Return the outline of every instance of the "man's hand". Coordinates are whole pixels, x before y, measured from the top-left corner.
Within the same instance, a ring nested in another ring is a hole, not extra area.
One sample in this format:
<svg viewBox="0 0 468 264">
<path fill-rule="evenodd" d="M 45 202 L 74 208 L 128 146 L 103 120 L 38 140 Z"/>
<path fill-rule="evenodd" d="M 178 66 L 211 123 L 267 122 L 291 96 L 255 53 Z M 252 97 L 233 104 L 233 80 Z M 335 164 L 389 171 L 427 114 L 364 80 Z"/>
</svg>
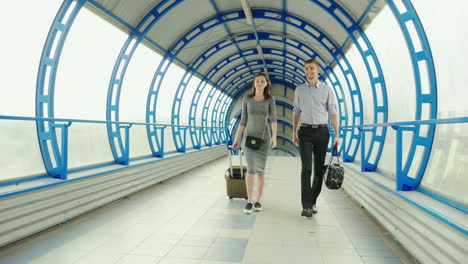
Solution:
<svg viewBox="0 0 468 264">
<path fill-rule="evenodd" d="M 299 148 L 299 142 L 298 138 L 297 133 L 294 133 L 293 136 L 293 141 L 294 145 L 298 146 Z"/>
<path fill-rule="evenodd" d="M 339 137 L 335 137 L 334 140 L 333 146 L 337 145 L 336 146 L 338 147 L 340 143 L 340 138 Z"/>
<path fill-rule="evenodd" d="M 238 149 L 239 147 L 239 141 L 236 140 L 233 144 L 232 147 L 234 149 Z"/>
</svg>

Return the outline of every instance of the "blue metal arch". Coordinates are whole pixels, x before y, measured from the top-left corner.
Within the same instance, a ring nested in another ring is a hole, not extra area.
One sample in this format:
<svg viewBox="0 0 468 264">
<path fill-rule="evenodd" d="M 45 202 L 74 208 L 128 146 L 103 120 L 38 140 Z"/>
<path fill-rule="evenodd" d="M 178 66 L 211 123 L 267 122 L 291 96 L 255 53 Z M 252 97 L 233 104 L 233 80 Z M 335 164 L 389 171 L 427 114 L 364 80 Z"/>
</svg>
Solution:
<svg viewBox="0 0 468 264">
<path fill-rule="evenodd" d="M 211 2 L 217 14 L 217 15 L 200 23 L 184 34 L 172 47 L 176 47 L 178 53 L 187 44 L 200 35 L 206 30 L 213 28 L 222 24 L 230 35 L 232 35 L 226 23 L 231 20 L 238 20 L 244 18 L 242 17 L 243 13 L 239 11 L 229 12 L 229 18 L 224 14 L 220 14 L 219 10 L 214 2 L 212 0 Z M 177 151 L 185 151 L 185 142 L 182 142 L 182 137 L 180 133 L 180 128 L 177 126 L 180 122 L 179 115 L 181 99 L 191 75 L 187 78 L 187 72 L 183 79 L 188 78 L 187 83 L 178 86 L 172 109 L 173 112 L 171 122 L 174 126 L 172 128 L 174 142 L 176 146 Z M 203 108 L 204 113 L 208 108 L 215 91 L 211 90 Z M 164 74 L 163 72 L 159 73 L 159 67 L 158 68 L 158 75 L 162 77 L 159 80 L 156 90 L 159 90 Z M 203 114 L 201 118 L 206 118 L 207 114 Z M 235 44 L 240 53 L 240 49 L 236 42 Z M 206 129 L 203 129 L 204 134 L 207 134 Z M 217 89 L 216 84 L 212 89 Z M 154 99 L 154 105 L 156 105 L 156 99 Z M 166 62 L 163 60 L 160 65 Z M 220 101 L 216 100 L 216 105 Z M 156 113 L 152 114 L 155 116 Z"/>
<path fill-rule="evenodd" d="M 150 10 L 139 23 L 136 28 L 136 31 L 133 31 L 124 44 L 116 61 L 109 84 L 106 112 L 106 119 L 109 121 L 119 121 L 119 105 L 120 93 L 124 77 L 129 63 L 137 47 L 151 29 L 162 17 L 179 4 L 183 2 L 183 0 L 175 0 L 173 1 L 163 0 Z M 122 143 L 122 139 L 119 127 L 117 124 L 107 124 L 109 140 L 112 152 L 117 163 L 128 164 L 128 158 L 129 156 Z M 148 135 L 156 135 L 156 129 L 152 126 L 148 126 L 147 129 Z M 147 123 L 155 123 L 155 120 L 151 120 L 147 115 L 146 120 Z M 153 144 L 150 139 L 150 146 L 154 154 L 155 152 Z M 156 136 L 155 140 L 160 150 L 161 147 Z"/>
<path fill-rule="evenodd" d="M 223 83 L 228 90 L 229 94 L 234 97 L 238 97 L 233 92 L 239 92 L 239 88 L 233 88 L 235 87 L 239 87 L 238 84 L 250 76 L 252 79 L 254 74 L 248 71 L 244 71 L 240 72 L 238 71 L 231 75 L 231 79 L 228 84 Z M 286 75 L 284 77 L 289 79 L 294 80 L 294 84 L 300 84 L 305 81 L 302 74 L 297 73 L 297 68 L 295 72 L 288 69 L 285 69 Z M 281 76 L 283 68 L 269 64 L 272 66 L 267 66 L 268 72 L 270 74 L 275 74 Z M 241 69 L 246 64 L 242 63 L 237 65 Z M 280 60 L 273 60 L 269 59 L 265 61 L 272 62 L 276 61 L 281 62 Z M 256 70 L 264 68 L 263 66 L 260 67 L 251 67 Z M 254 62 L 258 62 L 261 60 L 250 60 Z"/>
<path fill-rule="evenodd" d="M 194 65 L 198 65 L 197 66 L 201 63 L 202 59 L 207 59 L 206 57 L 202 56 L 200 56 L 196 61 L 195 59 Z M 217 49 L 216 45 L 211 49 L 209 49 L 209 54 L 212 55 L 219 47 Z M 223 47 L 227 45 L 227 44 L 223 42 L 216 44 Z M 192 131 L 191 130 L 192 140 L 195 138 L 195 139 L 197 138 L 192 135 L 196 132 Z M 195 122 L 193 117 L 191 115 L 190 120 L 191 122 Z M 202 91 L 199 89 L 197 89 L 197 93 L 199 93 Z M 306 49 L 307 49 L 305 45 L 301 48 Z M 350 65 L 347 65 L 349 70 L 350 69 L 351 69 Z M 254 36 L 252 34 L 251 38 L 252 40 Z M 191 107 L 191 113 L 194 113 L 194 110 L 193 112 Z M 244 35 L 242 38 L 246 39 L 245 38 Z M 348 63 L 346 59 L 345 61 L 347 63 Z M 359 139 L 360 139 L 360 137 L 356 137 Z M 313 34 L 312 37 L 315 37 Z M 300 45 L 303 45 L 301 42 Z M 347 78 L 346 75 L 345 73 L 345 77 Z M 340 88 L 341 90 L 341 86 L 339 86 Z M 207 109 L 205 106 L 205 110 Z M 343 58 L 345 59 L 344 55 Z M 336 80 L 338 79 L 336 78 L 335 78 Z M 322 39 L 317 39 L 320 40 Z"/>
<path fill-rule="evenodd" d="M 239 93 L 240 89 L 239 87 L 243 87 L 242 84 L 243 84 L 247 81 L 245 80 L 252 82 L 255 74 L 259 73 L 264 71 L 263 68 L 254 68 L 254 71 L 250 72 L 248 71 L 238 72 L 226 86 L 229 90 L 230 93 L 233 94 L 234 98 L 237 98 Z M 296 86 L 302 84 L 304 79 L 300 76 L 296 74 L 295 73 L 285 69 L 285 71 L 289 72 L 291 74 L 295 76 L 293 77 L 287 76 L 284 76 L 280 74 L 275 71 L 269 72 L 269 75 L 274 76 L 281 76 L 277 78 L 282 78 L 288 81 L 292 84 Z M 272 70 L 276 68 L 270 68 Z"/>
<path fill-rule="evenodd" d="M 212 121 L 212 128 L 217 127 L 217 121 L 219 117 L 218 114 L 221 112 L 217 109 L 221 108 L 219 106 L 222 101 L 222 100 L 227 98 L 227 95 L 225 94 L 220 93 L 217 99 L 213 108 L 211 123 Z M 222 138 L 223 130 L 221 129 L 216 128 L 213 132 L 213 136 L 215 144 L 219 145 L 223 140 Z M 223 97 L 224 95 L 224 99 Z"/>
<path fill-rule="evenodd" d="M 241 54 L 233 54 L 217 62 L 215 66 L 210 70 L 210 74 L 206 76 L 211 76 L 212 74 L 217 72 L 229 63 L 233 63 L 238 60 L 240 60 L 241 55 L 244 59 L 248 57 L 254 56 L 258 56 L 256 49 L 247 49 L 243 50 Z M 246 63 L 234 65 L 230 71 L 224 72 L 220 78 L 216 82 L 222 83 L 232 76 L 232 75 L 239 70 L 237 68 L 241 65 L 248 65 L 250 61 L 245 60 Z M 287 60 L 288 69 L 291 70 L 296 71 L 299 75 L 303 76 L 303 71 L 302 67 L 297 66 L 302 64 L 299 62 L 294 60 L 291 62 Z M 272 59 L 264 59 L 267 65 L 276 66 L 280 67 L 284 62 Z M 264 54 L 273 56 L 277 56 L 283 58 L 283 57 L 278 55 L 275 51 L 281 51 L 277 49 L 269 48 L 264 50 Z M 261 65 L 258 62 L 259 58 L 258 60 L 253 60 L 257 63 L 254 65 Z M 296 65 L 292 62 L 298 63 L 298 65 Z M 293 54 L 289 52 L 285 54 Z"/>
<path fill-rule="evenodd" d="M 338 88 L 341 92 L 341 95 L 343 95 L 343 91 L 341 86 L 339 82 L 335 75 L 335 79 L 332 83 L 335 89 L 335 92 L 337 96 L 339 104 L 341 116 L 341 125 L 343 125 L 343 121 L 347 126 L 347 107 L 342 108 L 341 104 L 345 104 L 345 100 L 338 95 Z M 341 56 L 343 60 L 347 65 L 348 70 L 344 71 L 337 57 L 333 54 L 330 55 L 335 56 L 335 60 L 338 65 L 343 72 L 347 83 L 351 93 L 353 92 L 349 84 L 348 75 L 352 76 L 356 88 L 358 88 L 357 81 L 351 69 L 352 69 L 349 63 L 344 55 Z M 216 45 L 211 49 L 208 50 L 210 55 L 211 56 L 217 49 L 224 48 L 227 44 L 224 42 L 218 44 L 218 48 Z M 348 146 L 352 146 L 352 141 L 355 140 L 359 141 L 361 137 L 357 134 L 352 136 Z M 201 61 L 207 59 L 207 57 L 202 55 L 193 63 L 198 66 Z M 354 90 L 354 94 L 358 95 L 358 100 L 361 101 L 359 89 Z M 324 71 L 326 74 L 328 69 L 328 73 L 334 74 L 330 67 L 328 67 Z M 321 42 L 324 37 L 317 38 L 313 33 L 311 36 Z M 301 48 L 308 51 L 308 47 L 297 41 L 302 46 Z M 258 38 L 257 34 L 253 35 L 252 33 L 249 40 L 253 40 L 254 37 Z M 354 96 L 350 96 L 353 102 L 353 107 L 355 114 L 356 112 L 354 108 L 355 105 L 354 100 Z M 362 115 L 362 111 L 356 113 L 358 114 L 354 116 Z M 362 125 L 362 118 L 358 118 L 359 121 Z M 327 43 L 332 43 L 332 45 L 336 46 L 331 40 Z M 352 157 L 346 160 L 352 160 L 355 156 L 350 156 Z M 353 154 L 354 154 L 358 151 L 356 147 Z M 353 122 L 354 124 L 357 118 L 353 118 Z M 244 35 L 241 39 L 247 39 Z M 346 137 L 346 130 L 343 136 Z M 346 113 L 344 116 L 343 113 L 344 112 Z M 193 135 L 193 131 L 190 132 Z M 323 34 L 325 37 L 327 35 Z M 192 141 L 194 137 L 192 136 Z M 311 24 L 310 26 L 314 27 Z M 320 30 L 316 29 L 317 30 L 321 32 Z M 357 105 L 361 106 L 362 104 Z M 273 40 L 274 38 L 270 39 Z M 246 64 L 249 65 L 251 64 Z"/>
<path fill-rule="evenodd" d="M 75 1 L 69 0 L 65 0 L 58 11 L 50 29 L 43 49 L 39 66 L 36 91 L 36 117 L 45 118 L 54 118 L 54 98 L 56 74 L 62 50 L 70 29 L 77 15 L 86 1 L 82 0 Z M 51 121 L 43 121 L 37 120 L 36 124 L 41 152 L 45 168 L 48 174 L 52 177 L 62 179 L 66 179 L 67 171 L 67 167 L 62 161 L 62 156 L 65 155 L 64 150 L 60 153 L 57 140 L 57 136 L 55 132 L 55 122 Z M 69 15 L 67 19 L 67 12 Z"/>
<path fill-rule="evenodd" d="M 368 38 L 359 25 L 349 13 L 336 2 L 330 2 L 326 5 L 319 0 L 309 0 L 321 8 L 338 22 L 348 34 L 356 46 L 365 64 L 372 88 L 374 107 L 374 123 L 379 123 L 379 113 L 381 116 L 382 122 L 388 122 L 388 106 L 386 88 L 384 77 L 378 58 Z M 367 155 L 363 155 L 361 162 L 361 169 L 364 171 L 375 171 L 376 168 L 381 156 L 385 140 L 386 132 L 386 127 L 383 127 L 379 130 L 374 128 L 372 131 L 372 137 L 370 146 Z M 378 143 L 375 154 L 375 162 L 369 162 L 376 144 Z M 343 16 L 338 16 L 336 10 L 339 10 Z M 375 68 L 375 72 L 372 71 L 371 63 Z M 379 105 L 378 98 L 382 101 Z M 359 37 L 363 42 L 358 41 Z"/>
<path fill-rule="evenodd" d="M 405 38 L 411 58 L 416 86 L 416 120 L 424 120 L 423 108 L 426 104 L 430 109 L 428 119 L 437 119 L 437 87 L 436 76 L 433 59 L 429 43 L 422 24 L 414 7 L 410 1 L 406 0 L 401 1 L 404 5 L 406 9 L 406 13 L 400 13 L 393 0 L 386 0 L 399 24 Z M 407 158 L 406 163 L 403 168 L 401 153 L 397 153 L 397 167 L 396 171 L 397 177 L 397 190 L 413 190 L 418 187 L 422 179 L 429 160 L 435 133 L 435 125 L 428 125 L 427 135 L 421 135 L 421 125 L 415 125 L 413 132 L 414 134 L 412 142 Z M 416 150 L 418 146 L 424 148 L 422 155 L 422 159 L 415 179 L 408 176 L 414 159 Z M 426 70 L 429 81 L 429 86 L 427 91 L 423 91 L 421 81 L 421 72 Z M 411 20 L 417 33 L 417 38 L 413 38 L 409 32 L 408 25 Z M 416 52 L 415 43 L 420 42 L 421 50 Z M 397 135 L 403 132 L 397 128 Z"/>
<path fill-rule="evenodd" d="M 362 124 L 363 120 L 362 115 L 362 100 L 357 80 L 345 56 L 341 54 L 332 54 L 335 58 L 334 62 L 336 63 L 342 71 L 348 85 L 350 92 L 350 96 L 352 101 L 352 105 L 354 116 L 352 120 L 353 124 Z M 343 89 L 332 69 L 328 66 L 322 71 L 328 75 L 332 74 L 334 78 L 330 78 L 332 81 L 332 85 L 335 89 L 335 93 L 337 97 L 340 111 L 340 126 L 347 126 L 347 110 L 346 103 L 343 96 Z M 358 149 L 357 147 L 359 144 L 361 138 L 358 130 L 356 129 L 351 131 L 352 134 L 349 141 L 347 151 L 345 151 L 344 156 L 346 161 L 353 161 Z M 340 55 L 347 67 L 346 71 L 339 62 Z M 353 91 L 348 75 L 351 77 L 355 86 Z M 346 138 L 347 130 L 343 132 L 343 137 Z M 298 41 L 302 48 L 307 47 Z M 278 41 L 274 38 L 273 38 L 268 40 Z M 358 99 L 359 104 L 354 103 Z M 249 38 L 253 39 L 253 35 Z M 335 45 L 334 49 L 338 49 Z M 226 89 L 230 89 L 229 85 Z M 341 94 L 337 93 L 341 90 Z M 345 147 L 345 143 L 341 146 Z M 347 153 L 351 151 L 351 155 Z M 306 24 L 308 22 L 302 21 Z M 312 35 L 310 36 L 314 37 L 316 36 Z"/>
</svg>

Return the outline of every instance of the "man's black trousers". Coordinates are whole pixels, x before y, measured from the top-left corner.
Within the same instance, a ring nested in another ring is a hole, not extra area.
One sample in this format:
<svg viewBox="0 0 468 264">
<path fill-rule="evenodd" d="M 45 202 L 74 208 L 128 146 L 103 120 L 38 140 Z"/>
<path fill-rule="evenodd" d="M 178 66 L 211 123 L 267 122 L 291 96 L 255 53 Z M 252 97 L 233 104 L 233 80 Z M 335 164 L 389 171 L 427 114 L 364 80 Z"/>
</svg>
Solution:
<svg viewBox="0 0 468 264">
<path fill-rule="evenodd" d="M 314 205 L 321 191 L 323 179 L 324 165 L 326 153 L 330 136 L 329 131 L 327 126 L 315 128 L 301 126 L 298 132 L 299 145 L 302 165 L 301 178 L 301 198 L 303 209 L 310 208 Z M 314 180 L 311 188 L 312 158 L 312 156 L 314 160 Z"/>
</svg>

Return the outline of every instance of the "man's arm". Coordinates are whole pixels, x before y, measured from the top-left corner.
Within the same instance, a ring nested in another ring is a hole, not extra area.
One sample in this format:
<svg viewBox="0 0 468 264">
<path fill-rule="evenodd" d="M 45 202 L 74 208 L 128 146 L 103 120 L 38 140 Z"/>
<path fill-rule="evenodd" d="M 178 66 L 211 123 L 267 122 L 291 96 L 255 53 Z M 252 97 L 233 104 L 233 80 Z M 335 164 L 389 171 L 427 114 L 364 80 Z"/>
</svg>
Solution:
<svg viewBox="0 0 468 264">
<path fill-rule="evenodd" d="M 298 88 L 296 88 L 295 93 L 293 105 L 293 135 L 292 139 L 293 143 L 297 146 L 299 146 L 298 135 L 297 137 L 297 132 L 299 125 L 300 118 L 301 112 L 298 94 Z"/>
<path fill-rule="evenodd" d="M 299 124 L 300 116 L 293 115 L 293 143 L 297 146 L 299 146 L 298 137 L 297 132 Z"/>
<path fill-rule="evenodd" d="M 339 124 L 338 117 L 337 104 L 331 88 L 327 86 L 329 95 L 328 93 L 327 105 L 327 109 L 331 123 L 332 123 L 334 134 L 335 136 L 333 145 L 339 145 L 340 143 Z"/>
<path fill-rule="evenodd" d="M 334 143 L 333 145 L 337 144 L 338 146 L 340 143 L 340 139 L 338 124 L 338 114 L 334 114 L 330 116 L 330 118 L 333 128 L 335 136 Z"/>
</svg>

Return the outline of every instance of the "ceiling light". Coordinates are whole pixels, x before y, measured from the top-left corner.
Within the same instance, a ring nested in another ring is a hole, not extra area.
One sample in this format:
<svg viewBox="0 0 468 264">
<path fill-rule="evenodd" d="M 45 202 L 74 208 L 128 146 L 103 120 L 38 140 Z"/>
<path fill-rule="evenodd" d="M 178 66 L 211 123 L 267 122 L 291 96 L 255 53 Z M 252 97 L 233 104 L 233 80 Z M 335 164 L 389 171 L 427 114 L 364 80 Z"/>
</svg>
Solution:
<svg viewBox="0 0 468 264">
<path fill-rule="evenodd" d="M 246 18 L 248 26 L 249 25 L 253 25 L 253 18 L 250 7 L 249 6 L 247 2 L 247 0 L 241 0 L 242 5 Z"/>
</svg>

